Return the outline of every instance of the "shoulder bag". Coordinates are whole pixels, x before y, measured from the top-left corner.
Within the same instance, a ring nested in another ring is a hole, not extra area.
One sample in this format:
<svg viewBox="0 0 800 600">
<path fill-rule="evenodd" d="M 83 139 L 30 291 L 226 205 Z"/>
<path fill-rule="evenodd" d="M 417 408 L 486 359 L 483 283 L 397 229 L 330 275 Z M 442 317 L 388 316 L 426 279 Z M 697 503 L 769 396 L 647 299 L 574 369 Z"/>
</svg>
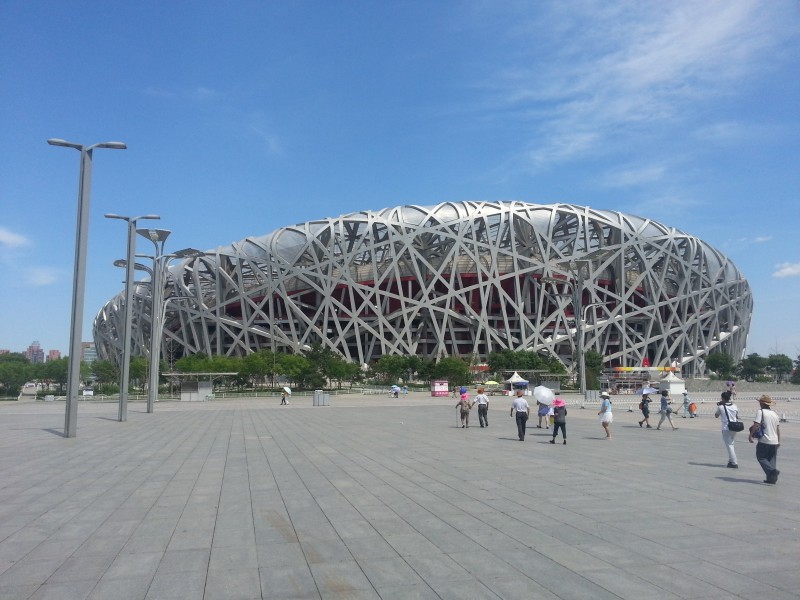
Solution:
<svg viewBox="0 0 800 600">
<path fill-rule="evenodd" d="M 764 434 L 764 409 L 761 409 L 761 419 L 760 423 L 753 423 L 750 428 L 750 434 L 753 438 L 758 439 L 762 438 Z"/>
<path fill-rule="evenodd" d="M 737 419 L 736 421 L 731 421 L 729 413 L 726 406 L 722 404 L 722 407 L 725 412 L 727 420 L 727 428 L 729 431 L 736 432 L 743 431 L 744 427 L 744 423 L 743 423 Z"/>
</svg>

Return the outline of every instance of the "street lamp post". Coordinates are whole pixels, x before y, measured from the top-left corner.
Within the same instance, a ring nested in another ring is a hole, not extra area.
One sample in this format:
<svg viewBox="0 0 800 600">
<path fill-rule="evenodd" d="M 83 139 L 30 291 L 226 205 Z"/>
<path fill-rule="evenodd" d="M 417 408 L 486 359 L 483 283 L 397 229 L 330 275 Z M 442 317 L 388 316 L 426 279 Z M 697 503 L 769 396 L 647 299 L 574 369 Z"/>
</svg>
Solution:
<svg viewBox="0 0 800 600">
<path fill-rule="evenodd" d="M 121 423 L 127 420 L 127 410 L 130 364 L 132 317 L 133 317 L 132 302 L 133 280 L 135 265 L 134 261 L 136 240 L 135 234 L 137 221 L 143 219 L 160 219 L 159 215 L 144 215 L 135 217 L 123 216 L 115 214 L 104 214 L 106 218 L 124 220 L 127 224 L 127 247 L 125 293 L 125 304 L 122 363 L 119 405 L 118 410 L 118 419 Z"/>
<path fill-rule="evenodd" d="M 175 259 L 194 258 L 204 255 L 202 251 L 189 248 L 181 250 L 171 254 L 164 254 L 164 245 L 171 232 L 167 230 L 157 229 L 138 229 L 137 233 L 154 243 L 154 251 L 151 281 L 151 324 L 149 358 L 150 362 L 149 369 L 147 413 L 154 413 L 154 404 L 157 399 L 160 365 L 161 340 L 166 302 L 163 298 L 166 271 L 170 260 Z M 169 297 L 168 299 L 175 299 L 184 297 Z"/>
<path fill-rule="evenodd" d="M 66 147 L 76 149 L 81 153 L 79 178 L 76 235 L 70 331 L 70 347 L 68 361 L 68 372 L 64 435 L 68 438 L 76 436 L 77 420 L 77 408 L 80 379 L 81 345 L 84 305 L 87 245 L 89 215 L 92 162 L 92 153 L 95 148 L 126 149 L 126 145 L 121 142 L 105 142 L 86 146 L 61 139 L 54 138 L 46 140 L 49 145 Z"/>
<path fill-rule="evenodd" d="M 572 289 L 572 302 L 576 325 L 576 350 L 578 354 L 579 372 L 579 388 L 581 395 L 585 396 L 586 388 L 584 342 L 582 318 L 583 314 L 582 297 L 585 281 L 583 268 L 598 260 L 601 260 L 614 253 L 613 249 L 602 248 L 593 251 L 584 256 L 557 263 L 554 264 L 559 268 L 569 271 L 573 276 L 573 280 L 554 280 L 550 278 L 544 279 L 570 285 Z M 601 303 L 594 303 L 586 306 L 590 307 Z"/>
<path fill-rule="evenodd" d="M 161 229 L 138 229 L 137 234 L 151 241 L 154 246 L 154 253 L 152 261 L 151 290 L 151 323 L 149 356 L 150 362 L 149 368 L 147 412 L 152 414 L 158 389 L 158 362 L 160 358 L 159 343 L 156 337 L 159 326 L 161 299 L 163 292 L 162 274 L 160 266 L 164 252 L 164 244 L 172 231 Z"/>
</svg>

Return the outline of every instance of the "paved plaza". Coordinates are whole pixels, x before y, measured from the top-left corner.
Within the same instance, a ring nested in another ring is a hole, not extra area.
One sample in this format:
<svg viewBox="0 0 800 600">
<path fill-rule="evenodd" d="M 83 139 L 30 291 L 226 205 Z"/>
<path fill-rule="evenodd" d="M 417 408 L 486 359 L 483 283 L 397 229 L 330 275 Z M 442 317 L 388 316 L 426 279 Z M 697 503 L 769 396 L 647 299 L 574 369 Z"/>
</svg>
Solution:
<svg viewBox="0 0 800 600">
<path fill-rule="evenodd" d="M 312 406 L 311 398 L 293 398 L 290 406 L 279 406 L 277 398 L 158 404 L 153 415 L 140 403 L 129 404 L 127 423 L 116 422 L 117 404 L 80 403 L 77 438 L 63 439 L 64 402 L 0 404 L 0 599 L 364 599 L 655 599 L 800 598 L 800 479 L 797 423 L 782 424 L 778 485 L 766 485 L 745 433 L 737 435 L 738 470 L 729 469 L 717 419 L 676 419 L 679 431 L 639 429 L 636 413 L 616 411 L 612 439 L 605 440 L 594 410 L 569 407 L 567 445 L 552 445 L 532 415 L 526 440 L 519 443 L 507 398 L 492 397 L 488 428 L 480 428 L 473 408 L 469 430 L 458 426 L 454 399 L 412 394 L 399 400 L 378 396 L 333 396 L 330 406 Z"/>
</svg>

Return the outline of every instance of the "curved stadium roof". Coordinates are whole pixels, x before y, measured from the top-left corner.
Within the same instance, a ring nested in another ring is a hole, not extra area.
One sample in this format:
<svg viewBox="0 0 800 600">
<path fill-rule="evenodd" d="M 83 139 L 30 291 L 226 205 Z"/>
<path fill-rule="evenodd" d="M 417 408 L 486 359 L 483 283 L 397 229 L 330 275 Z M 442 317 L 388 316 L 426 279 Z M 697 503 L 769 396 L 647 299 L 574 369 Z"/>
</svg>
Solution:
<svg viewBox="0 0 800 600">
<path fill-rule="evenodd" d="M 696 373 L 704 372 L 704 356 L 718 350 L 739 358 L 744 350 L 754 301 L 747 281 L 727 257 L 698 238 L 643 217 L 573 205 L 475 201 L 443 203 L 435 206 L 405 206 L 349 214 L 285 227 L 261 237 L 250 237 L 170 267 L 165 296 L 194 297 L 168 302 L 162 347 L 173 356 L 203 352 L 210 355 L 242 355 L 261 349 L 294 351 L 319 342 L 346 358 L 366 364 L 384 354 L 417 354 L 429 357 L 476 354 L 484 358 L 491 351 L 506 349 L 551 352 L 569 366 L 576 341 L 575 299 L 583 306 L 585 348 L 603 353 L 606 366 L 665 365 L 677 359 Z M 100 356 L 118 359 L 121 353 L 122 293 L 108 302 L 95 319 L 94 334 Z M 133 353 L 147 354 L 152 307 L 149 284 L 135 289 Z M 581 287 L 579 298 L 571 298 L 574 287 Z"/>
</svg>

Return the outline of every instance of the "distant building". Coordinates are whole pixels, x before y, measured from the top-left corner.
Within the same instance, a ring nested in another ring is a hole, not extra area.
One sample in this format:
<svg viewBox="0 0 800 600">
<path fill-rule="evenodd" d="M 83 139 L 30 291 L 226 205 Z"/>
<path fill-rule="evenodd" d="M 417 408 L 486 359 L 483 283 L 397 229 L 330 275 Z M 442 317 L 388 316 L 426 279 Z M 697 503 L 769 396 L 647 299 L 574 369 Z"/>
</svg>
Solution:
<svg viewBox="0 0 800 600">
<path fill-rule="evenodd" d="M 0 355 L 9 354 L 10 354 L 10 350 L 6 349 L 0 349 Z"/>
<path fill-rule="evenodd" d="M 91 363 L 95 361 L 98 357 L 95 344 L 94 342 L 81 342 L 81 362 Z"/>
<path fill-rule="evenodd" d="M 38 341 L 34 341 L 27 349 L 24 354 L 31 364 L 40 364 L 44 363 L 45 356 L 43 351 Z"/>
<path fill-rule="evenodd" d="M 58 350 L 49 350 L 47 356 L 47 361 L 57 360 L 61 358 L 61 352 Z"/>
</svg>

